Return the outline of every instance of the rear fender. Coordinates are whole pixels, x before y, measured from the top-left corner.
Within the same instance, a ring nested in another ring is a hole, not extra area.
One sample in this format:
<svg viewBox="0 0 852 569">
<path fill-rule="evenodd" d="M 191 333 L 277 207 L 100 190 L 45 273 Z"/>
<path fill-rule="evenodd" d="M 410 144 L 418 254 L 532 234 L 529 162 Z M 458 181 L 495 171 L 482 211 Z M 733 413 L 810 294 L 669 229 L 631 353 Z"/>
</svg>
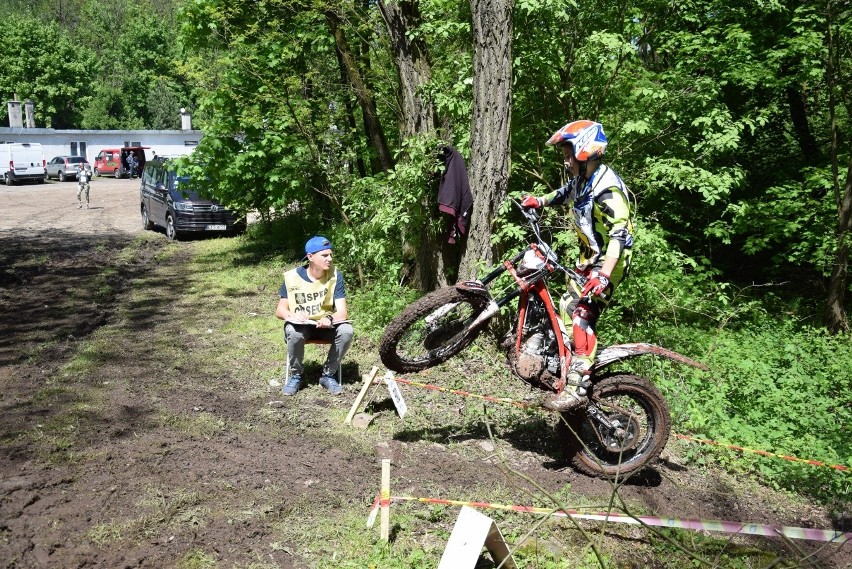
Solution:
<svg viewBox="0 0 852 569">
<path fill-rule="evenodd" d="M 609 346 L 603 349 L 598 353 L 594 367 L 595 370 L 600 370 L 614 363 L 622 361 L 639 356 L 646 355 L 656 355 L 706 371 L 709 369 L 706 365 L 678 353 L 653 344 L 641 343 L 632 343 Z"/>
</svg>

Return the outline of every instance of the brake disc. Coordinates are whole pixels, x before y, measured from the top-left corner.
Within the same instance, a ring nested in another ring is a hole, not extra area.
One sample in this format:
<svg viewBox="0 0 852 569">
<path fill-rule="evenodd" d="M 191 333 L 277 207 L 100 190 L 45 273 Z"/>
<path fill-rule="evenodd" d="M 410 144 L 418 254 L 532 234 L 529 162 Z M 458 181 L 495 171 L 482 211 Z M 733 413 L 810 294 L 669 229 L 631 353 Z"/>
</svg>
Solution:
<svg viewBox="0 0 852 569">
<path fill-rule="evenodd" d="M 614 412 L 606 413 L 596 406 L 589 408 L 590 419 L 596 436 L 600 444 L 606 448 L 608 452 L 617 453 L 627 452 L 635 448 L 640 443 L 640 436 L 641 426 L 636 415 L 614 405 L 608 405 Z"/>
</svg>

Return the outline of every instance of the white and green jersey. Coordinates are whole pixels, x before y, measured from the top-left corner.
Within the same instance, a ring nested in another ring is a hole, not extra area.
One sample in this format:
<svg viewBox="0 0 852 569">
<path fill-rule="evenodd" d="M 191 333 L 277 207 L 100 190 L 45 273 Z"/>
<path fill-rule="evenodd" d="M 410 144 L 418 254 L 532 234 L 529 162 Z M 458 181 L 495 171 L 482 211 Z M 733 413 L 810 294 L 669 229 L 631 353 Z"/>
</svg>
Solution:
<svg viewBox="0 0 852 569">
<path fill-rule="evenodd" d="M 582 188 L 577 188 L 575 183 L 570 183 L 545 197 L 547 205 L 559 205 L 571 202 L 573 226 L 578 236 L 580 247 L 578 263 L 579 268 L 599 269 L 603 263 L 603 256 L 618 258 L 619 262 L 610 279 L 615 283 L 621 280 L 629 267 L 633 240 L 633 228 L 626 187 L 620 177 L 608 166 L 600 165 Z"/>
</svg>

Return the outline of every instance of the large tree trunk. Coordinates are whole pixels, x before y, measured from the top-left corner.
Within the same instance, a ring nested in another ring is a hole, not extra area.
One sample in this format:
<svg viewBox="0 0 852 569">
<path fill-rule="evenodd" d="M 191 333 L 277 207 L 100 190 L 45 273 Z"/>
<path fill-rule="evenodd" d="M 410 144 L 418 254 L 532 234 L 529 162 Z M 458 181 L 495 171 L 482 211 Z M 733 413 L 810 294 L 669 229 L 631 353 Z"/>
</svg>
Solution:
<svg viewBox="0 0 852 569">
<path fill-rule="evenodd" d="M 339 16 L 330 10 L 325 13 L 328 24 L 340 56 L 346 74 L 363 111 L 367 133 L 371 143 L 377 154 L 381 171 L 387 171 L 393 168 L 393 158 L 386 141 L 383 129 L 379 121 L 374 98 L 362 78 L 352 51 L 349 46 L 340 24 Z"/>
<path fill-rule="evenodd" d="M 416 0 L 386 1 L 378 0 L 378 6 L 388 30 L 400 80 L 400 86 L 398 96 L 401 111 L 400 124 L 400 132 L 403 139 L 411 136 L 433 132 L 435 128 L 435 113 L 431 101 L 424 100 L 418 90 L 431 80 L 431 63 L 426 45 L 421 36 L 410 37 L 409 33 L 421 25 L 421 17 Z"/>
<path fill-rule="evenodd" d="M 837 251 L 834 265 L 829 283 L 826 313 L 826 326 L 834 333 L 850 330 L 844 306 L 844 300 L 848 279 L 849 246 L 852 239 L 852 152 L 851 152 L 847 169 L 846 182 L 843 198 L 839 206 L 839 219 L 837 241 Z"/>
<path fill-rule="evenodd" d="M 433 103 L 421 97 L 421 88 L 431 80 L 431 63 L 426 45 L 421 36 L 410 36 L 411 30 L 417 29 L 422 23 L 417 0 L 388 1 L 378 0 L 378 6 L 387 27 L 400 81 L 397 96 L 400 110 L 399 125 L 401 139 L 433 133 L 436 129 L 435 113 Z M 446 284 L 442 250 L 446 245 L 439 242 L 428 220 L 417 235 L 403 227 L 403 250 L 408 260 L 414 262 L 411 283 L 414 287 L 424 292 Z M 421 205 L 429 214 L 429 220 L 436 212 L 434 192 L 429 191 Z"/>
<path fill-rule="evenodd" d="M 830 123 L 832 132 L 831 157 L 835 203 L 838 213 L 837 248 L 835 261 L 829 282 L 825 316 L 826 327 L 833 333 L 850 330 L 845 309 L 844 302 L 848 279 L 849 250 L 852 239 L 852 147 L 849 158 L 844 191 L 841 199 L 839 188 L 838 145 L 836 114 L 838 94 L 845 105 L 847 114 L 852 110 L 852 103 L 849 96 L 848 81 L 838 74 L 843 68 L 839 63 L 839 55 L 833 31 L 834 23 L 829 4 L 828 23 L 826 27 L 826 44 L 828 48 L 827 69 Z"/>
<path fill-rule="evenodd" d="M 469 175 L 474 204 L 467 246 L 461 263 L 460 276 L 469 277 L 474 275 L 480 262 L 491 265 L 493 259 L 491 243 L 492 224 L 499 206 L 508 192 L 512 70 L 511 45 L 513 29 L 512 20 L 513 0 L 470 0 L 473 21 L 474 59 L 473 111 L 471 133 L 471 155 Z"/>
</svg>

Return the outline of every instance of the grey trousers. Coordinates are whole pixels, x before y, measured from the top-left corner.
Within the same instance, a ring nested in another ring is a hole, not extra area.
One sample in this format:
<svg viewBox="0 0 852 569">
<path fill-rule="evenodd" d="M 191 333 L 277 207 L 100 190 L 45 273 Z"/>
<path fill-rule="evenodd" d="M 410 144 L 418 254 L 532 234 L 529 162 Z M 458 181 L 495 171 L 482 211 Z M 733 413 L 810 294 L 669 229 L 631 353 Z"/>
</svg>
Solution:
<svg viewBox="0 0 852 569">
<path fill-rule="evenodd" d="M 284 336 L 287 347 L 288 359 L 287 365 L 289 366 L 291 375 L 302 375 L 305 346 L 306 340 L 322 340 L 331 344 L 323 369 L 323 375 L 336 376 L 343 357 L 349 349 L 353 338 L 354 331 L 351 323 L 343 323 L 336 325 L 332 328 L 318 328 L 312 325 L 301 325 L 289 323 L 285 323 L 284 330 Z"/>
</svg>

